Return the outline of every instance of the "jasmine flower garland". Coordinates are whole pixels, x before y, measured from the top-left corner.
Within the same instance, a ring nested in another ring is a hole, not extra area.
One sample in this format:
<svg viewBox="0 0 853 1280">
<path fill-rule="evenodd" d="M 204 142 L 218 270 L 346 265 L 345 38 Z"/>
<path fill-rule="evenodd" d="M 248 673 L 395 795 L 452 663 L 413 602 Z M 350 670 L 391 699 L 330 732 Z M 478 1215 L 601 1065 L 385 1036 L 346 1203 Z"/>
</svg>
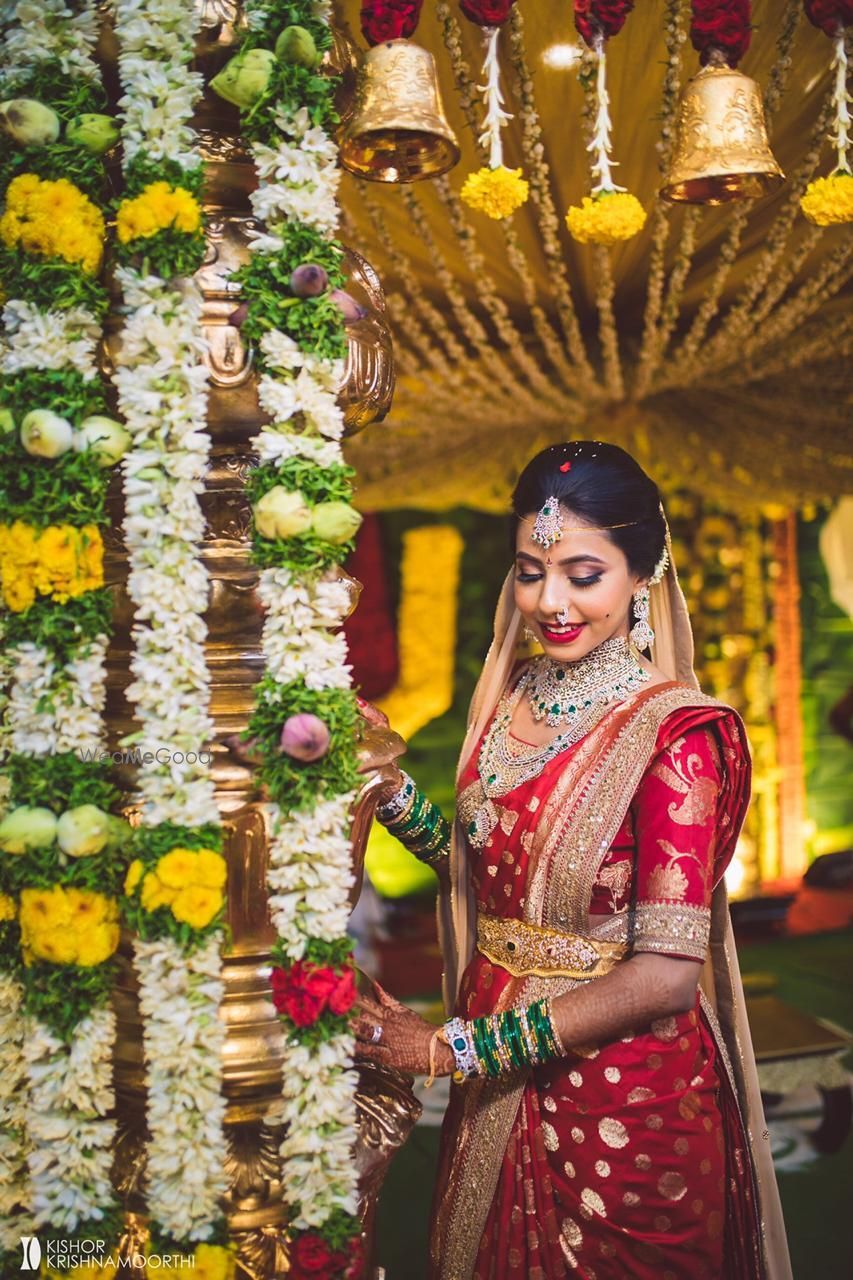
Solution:
<svg viewBox="0 0 853 1280">
<path fill-rule="evenodd" d="M 205 652 L 208 577 L 200 555 L 205 524 L 199 503 L 211 445 L 206 431 L 207 383 L 201 293 L 190 278 L 204 255 L 204 237 L 199 192 L 202 169 L 190 120 L 203 88 L 202 77 L 190 70 L 200 18 L 194 0 L 117 0 L 116 11 L 126 194 L 116 213 L 121 265 L 115 274 L 128 310 L 114 381 L 134 447 L 124 460 L 125 538 L 130 564 L 128 591 L 135 607 L 133 680 L 127 691 L 141 728 L 125 741 L 153 757 L 138 773 L 143 805 L 134 858 L 125 881 L 125 918 L 137 931 L 134 947 L 141 1002 L 148 1097 L 147 1203 L 154 1243 L 168 1241 L 168 1251 L 207 1257 L 225 1230 L 220 1200 L 229 1187 L 220 1066 L 224 1027 L 219 1018 L 225 869 L 220 820 L 204 749 L 214 733 Z"/>
<path fill-rule="evenodd" d="M 246 87 L 239 79 L 251 53 L 269 72 L 259 94 L 241 104 L 243 131 L 251 141 L 259 182 L 252 209 L 267 225 L 252 243 L 250 261 L 235 274 L 247 309 L 242 334 L 256 346 L 260 405 L 272 418 L 252 442 L 261 461 L 246 485 L 253 508 L 253 557 L 262 567 L 259 591 L 267 611 L 262 640 L 267 668 L 247 730 L 260 761 L 259 776 L 269 792 L 269 907 L 278 938 L 273 954 L 273 995 L 288 1031 L 281 1106 L 268 1120 L 287 1124 L 281 1148 L 285 1197 L 290 1209 L 294 1260 L 319 1235 L 330 1258 L 328 1274 L 340 1275 L 350 1264 L 358 1243 L 357 1180 L 353 1160 L 356 1073 L 352 1070 L 353 1039 L 347 1015 L 355 996 L 350 948 L 346 935 L 351 884 L 349 814 L 359 784 L 355 748 L 357 714 L 341 625 L 350 608 L 350 596 L 337 568 L 350 550 L 360 519 L 351 506 L 353 472 L 345 466 L 340 443 L 344 418 L 337 404 L 347 346 L 343 315 L 332 293 L 344 286 L 342 245 L 333 237 L 338 224 L 336 150 L 332 141 L 334 81 L 315 72 L 323 51 L 329 47 L 328 7 L 297 0 L 250 1 L 246 7 L 249 31 L 233 67 L 226 67 L 212 87 L 237 102 Z M 326 745 L 310 760 L 288 752 L 282 727 L 309 721 L 323 733 Z M 299 994 L 303 974 L 313 974 L 330 996 L 305 1012 Z M 305 294 L 294 275 L 308 264 L 321 287 Z M 285 29 L 300 28 L 300 61 L 288 58 Z M 282 55 L 270 61 L 265 53 L 275 45 Z"/>
<path fill-rule="evenodd" d="M 0 738 L 5 771 L 0 873 L 0 1041 L 0 1270 L 22 1234 L 35 1226 L 56 1234 L 103 1233 L 117 1225 L 117 1205 L 110 1182 L 114 1125 L 111 1061 L 115 1022 L 108 1003 L 118 931 L 110 883 L 120 866 L 123 826 L 107 812 L 118 797 L 100 765 L 83 763 L 78 752 L 98 754 L 103 746 L 104 660 L 110 629 L 101 560 L 108 470 L 86 431 L 88 417 L 105 409 L 94 356 L 108 299 L 97 275 L 104 247 L 103 166 L 95 134 L 77 129 L 79 113 L 102 113 L 106 102 L 93 52 L 97 34 L 96 6 L 22 0 L 12 7 L 0 54 L 0 93 L 31 98 L 46 133 L 32 146 L 25 132 L 4 147 L 0 171 L 0 279 L 4 296 L 0 345 L 0 410 L 3 414 L 0 553 L 8 689 Z"/>
</svg>

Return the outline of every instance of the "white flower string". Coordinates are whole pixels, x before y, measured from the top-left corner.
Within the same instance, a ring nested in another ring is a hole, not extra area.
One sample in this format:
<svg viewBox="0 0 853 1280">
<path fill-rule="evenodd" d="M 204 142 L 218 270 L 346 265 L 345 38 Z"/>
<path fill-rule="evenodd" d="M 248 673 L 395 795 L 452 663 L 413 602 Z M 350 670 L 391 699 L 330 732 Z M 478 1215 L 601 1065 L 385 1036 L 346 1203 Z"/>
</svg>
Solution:
<svg viewBox="0 0 853 1280">
<path fill-rule="evenodd" d="M 594 47 L 597 60 L 596 83 L 597 110 L 592 137 L 586 148 L 594 157 L 591 167 L 592 176 L 598 180 L 592 187 L 592 194 L 604 191 L 616 191 L 623 192 L 627 189 L 615 183 L 611 169 L 619 164 L 611 158 L 611 132 L 612 124 L 609 109 L 609 97 L 606 81 L 606 45 L 603 37 L 599 36 Z"/>
<path fill-rule="evenodd" d="M 191 1253 L 195 1243 L 216 1238 L 224 1225 L 220 1200 L 228 1188 L 224 1106 L 220 1093 L 224 1026 L 220 1023 L 222 931 L 214 908 L 220 891 L 207 888 L 212 914 L 202 909 L 193 878 L 199 852 L 220 867 L 221 827 L 205 746 L 214 733 L 205 650 L 208 576 L 200 556 L 205 524 L 199 501 L 208 464 L 206 342 L 202 326 L 202 295 L 194 282 L 172 264 L 153 269 L 146 239 L 139 238 L 115 273 L 128 312 L 113 377 L 133 447 L 124 461 L 125 537 L 129 562 L 128 593 L 135 607 L 132 682 L 126 692 L 141 728 L 124 740 L 144 754 L 138 780 L 142 799 L 136 861 L 125 885 L 132 917 L 143 935 L 134 940 L 134 962 L 140 985 L 147 1092 L 146 1203 L 155 1233 Z M 125 174 L 134 197 L 144 201 L 168 183 L 191 212 L 201 164 L 190 120 L 203 88 L 202 76 L 190 70 L 199 26 L 198 6 L 189 0 L 118 0 L 116 8 Z M 196 891 L 195 909 L 149 926 L 147 913 L 170 901 L 169 891 Z M 181 919 L 193 924 L 192 938 L 168 936 Z M 158 875 L 167 857 L 172 859 L 172 876 L 161 885 Z M 174 263 L 186 262 L 179 242 L 173 242 Z"/>
<path fill-rule="evenodd" d="M 108 1003 L 109 971 L 98 972 L 117 944 L 118 927 L 82 922 L 83 914 L 109 899 L 76 886 L 69 858 L 55 846 L 39 850 L 35 862 L 28 843 L 12 858 L 3 853 L 0 923 L 4 964 L 0 974 L 0 1265 L 4 1275 L 23 1235 L 36 1229 L 65 1235 L 115 1221 L 117 1206 L 110 1178 L 115 1127 L 111 1063 L 116 1021 Z M 6 685 L 0 741 L 5 766 L 28 778 L 27 786 L 52 783 L 55 765 L 75 782 L 78 806 L 110 789 L 95 763 L 104 746 L 105 660 L 108 636 L 97 627 L 98 610 L 63 630 L 64 616 L 79 603 L 87 603 L 102 584 L 100 516 L 82 526 L 79 512 L 92 499 L 60 484 L 41 526 L 30 512 L 3 511 L 1 516 L 34 546 L 46 538 L 58 583 L 72 549 L 88 547 L 93 560 L 82 590 L 36 587 L 28 601 L 18 601 L 8 620 L 2 683 Z M 37 253 L 22 249 L 30 272 L 16 281 L 23 296 L 7 295 L 2 311 L 0 374 L 10 400 L 25 374 L 32 389 L 22 411 L 48 410 L 69 425 L 79 425 L 65 405 L 68 388 L 97 402 L 99 391 L 96 352 L 102 329 L 96 311 L 81 301 L 53 304 L 54 290 L 40 283 L 43 266 Z M 0 52 L 0 86 L 4 96 L 25 94 L 31 77 L 55 69 L 72 80 L 83 102 L 99 103 L 100 71 L 94 57 L 99 15 L 92 0 L 72 8 L 61 0 L 25 1 L 7 7 L 7 25 Z M 95 221 L 99 174 L 83 164 L 69 176 L 58 161 L 55 172 L 39 167 L 41 183 L 64 181 L 64 195 L 85 205 Z M 33 882 L 42 884 L 47 870 L 55 882 L 40 892 L 51 903 L 48 935 L 37 938 L 24 904 Z M 64 989 L 49 981 L 58 966 L 73 965 L 85 930 L 103 935 L 88 955 L 89 995 L 70 967 Z M 67 294 L 106 301 L 90 273 L 69 260 L 66 265 Z M 13 775 L 4 779 L 2 807 L 14 810 L 33 802 Z M 4 460 L 4 466 L 30 468 L 32 477 L 63 464 L 63 456 Z M 61 914 L 71 901 L 82 913 L 79 919 Z M 23 165 L 17 172 L 32 184 L 40 180 Z M 15 440 L 23 422 L 17 413 L 9 431 Z M 42 105 L 53 110 L 48 93 Z"/>
<path fill-rule="evenodd" d="M 848 150 L 850 142 L 849 129 L 851 118 L 849 108 L 852 99 L 847 89 L 848 63 L 846 48 L 846 32 L 842 27 L 834 38 L 833 66 L 835 71 L 833 101 L 835 109 L 835 124 L 834 141 L 837 157 L 836 170 L 847 174 L 851 172 L 848 156 Z"/>
<path fill-rule="evenodd" d="M 489 165 L 493 169 L 503 166 L 503 153 L 501 131 L 512 118 L 512 114 L 504 110 L 504 99 L 500 84 L 500 66 L 498 49 L 501 27 L 488 28 L 484 35 L 486 54 L 483 67 L 487 83 L 478 86 L 478 91 L 485 97 L 486 111 L 484 122 L 484 128 L 479 140 L 484 145 L 489 146 Z"/>
<path fill-rule="evenodd" d="M 220 952 L 222 935 L 217 931 L 188 955 L 174 939 L 134 940 L 134 965 L 139 978 L 148 1099 L 146 1117 L 153 1138 L 147 1149 L 146 1192 L 148 1207 L 179 1241 L 204 1239 L 204 1226 L 218 1216 L 217 1201 L 228 1189 L 223 1135 L 226 1101 L 221 1092 L 221 1063 L 226 1029 L 218 1014 L 223 995 Z"/>
</svg>

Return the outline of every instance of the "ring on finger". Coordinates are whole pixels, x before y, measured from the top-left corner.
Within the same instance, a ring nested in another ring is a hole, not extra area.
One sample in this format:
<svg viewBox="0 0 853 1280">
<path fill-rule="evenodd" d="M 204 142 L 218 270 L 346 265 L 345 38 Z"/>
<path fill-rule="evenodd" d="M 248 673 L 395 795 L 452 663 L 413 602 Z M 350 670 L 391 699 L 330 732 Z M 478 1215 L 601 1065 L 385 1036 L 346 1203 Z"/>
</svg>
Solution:
<svg viewBox="0 0 853 1280">
<path fill-rule="evenodd" d="M 378 1024 L 373 1027 L 371 1038 L 371 1043 L 376 1044 L 381 1040 L 383 1028 Z"/>
</svg>

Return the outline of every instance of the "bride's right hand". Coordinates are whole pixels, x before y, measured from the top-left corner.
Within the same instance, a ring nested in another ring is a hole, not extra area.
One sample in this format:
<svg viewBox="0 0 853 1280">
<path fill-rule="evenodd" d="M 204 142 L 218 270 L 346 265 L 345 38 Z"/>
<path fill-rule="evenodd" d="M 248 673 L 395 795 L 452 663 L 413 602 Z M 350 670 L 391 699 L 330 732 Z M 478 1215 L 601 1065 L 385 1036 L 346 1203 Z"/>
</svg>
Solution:
<svg viewBox="0 0 853 1280">
<path fill-rule="evenodd" d="M 382 805 L 388 802 L 403 785 L 403 774 L 395 758 L 377 760 L 374 755 L 362 757 L 358 767 L 360 773 L 375 773 L 382 781 L 376 789 L 377 804 Z M 373 704 L 357 697 L 359 712 L 368 725 L 374 729 L 390 731 L 390 726 L 387 716 Z"/>
<path fill-rule="evenodd" d="M 437 1075 L 450 1075 L 455 1069 L 454 1055 L 448 1045 L 436 1039 L 437 1027 L 423 1018 L 413 1010 L 399 1003 L 377 983 L 373 982 L 375 998 L 360 996 L 357 1002 L 354 1023 L 356 1038 L 356 1057 L 389 1065 L 402 1072 L 415 1075 L 429 1075 L 431 1070 L 431 1047 Z"/>
</svg>

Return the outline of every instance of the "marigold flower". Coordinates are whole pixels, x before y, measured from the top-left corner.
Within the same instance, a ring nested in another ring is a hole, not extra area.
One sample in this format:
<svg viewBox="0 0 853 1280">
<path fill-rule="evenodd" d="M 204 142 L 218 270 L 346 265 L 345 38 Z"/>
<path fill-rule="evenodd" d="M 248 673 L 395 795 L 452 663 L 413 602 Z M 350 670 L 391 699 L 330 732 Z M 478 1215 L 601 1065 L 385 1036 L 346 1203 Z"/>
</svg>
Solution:
<svg viewBox="0 0 853 1280">
<path fill-rule="evenodd" d="M 73 964 L 77 962 L 77 946 L 75 938 L 68 934 L 43 931 L 28 936 L 28 946 L 35 957 L 56 964 Z"/>
<path fill-rule="evenodd" d="M 225 884 L 227 876 L 227 865 L 223 856 L 217 852 L 209 849 L 202 849 L 196 852 L 198 859 L 196 873 L 197 883 L 203 886 L 221 890 Z"/>
<path fill-rule="evenodd" d="M 120 930 L 118 924 L 105 922 L 79 936 L 77 940 L 77 950 L 76 963 L 85 967 L 93 967 L 104 962 L 112 956 L 119 944 Z"/>
<path fill-rule="evenodd" d="M 566 223 L 573 238 L 582 243 L 611 245 L 630 238 L 642 229 L 646 220 L 646 214 L 639 200 L 630 193 L 606 191 L 592 197 L 584 197 L 581 206 L 571 206 L 566 216 Z"/>
<path fill-rule="evenodd" d="M 22 890 L 20 900 L 20 923 L 24 940 L 28 942 L 31 935 L 68 928 L 70 913 L 66 897 L 60 885 L 47 889 L 26 888 Z"/>
<path fill-rule="evenodd" d="M 17 908 L 14 899 L 8 895 L 0 893 L 0 922 L 15 919 L 17 914 Z"/>
<path fill-rule="evenodd" d="M 124 884 L 124 892 L 128 895 L 132 894 L 141 879 L 144 868 L 141 860 L 135 859 L 130 865 L 127 871 Z"/>
<path fill-rule="evenodd" d="M 501 166 L 494 169 L 486 167 L 467 177 L 461 190 L 461 198 L 470 207 L 494 219 L 503 219 L 515 212 L 527 199 L 530 185 L 522 176 L 522 169 L 511 170 Z"/>
<path fill-rule="evenodd" d="M 68 525 L 54 525 L 40 531 L 19 520 L 10 525 L 0 525 L 0 587 L 5 604 L 12 612 L 22 612 L 32 604 L 37 594 L 45 595 L 60 603 L 103 585 L 103 542 L 97 526 L 90 524 L 78 529 Z"/>
<path fill-rule="evenodd" d="M 152 912 L 162 905 L 171 905 L 176 893 L 174 888 L 165 886 L 154 872 L 148 872 L 143 879 L 140 898 L 143 909 Z"/>
<path fill-rule="evenodd" d="M 175 847 L 159 859 L 156 868 L 156 874 L 162 884 L 174 889 L 180 889 L 196 882 L 197 878 L 197 866 L 198 860 L 196 852 L 182 847 Z"/>
<path fill-rule="evenodd" d="M 94 204 L 72 183 L 62 178 L 55 181 L 43 180 L 31 174 L 23 174 L 13 179 L 6 191 L 6 208 L 0 220 L 0 239 L 10 248 L 21 247 L 27 252 L 50 257 L 57 257 L 80 266 L 86 272 L 93 274 L 100 268 L 105 232 L 103 216 Z"/>
<path fill-rule="evenodd" d="M 152 236 L 161 230 L 171 227 L 190 234 L 198 230 L 201 225 L 201 208 L 190 191 L 180 187 L 171 188 L 167 182 L 159 181 L 150 184 L 137 196 L 124 201 L 119 205 L 116 222 L 117 234 L 120 242 L 125 243 Z"/>
<path fill-rule="evenodd" d="M 236 1268 L 236 1261 L 232 1250 L 227 1247 L 201 1243 L 197 1246 L 194 1253 L 195 1265 L 193 1272 L 195 1280 L 233 1280 Z"/>
<path fill-rule="evenodd" d="M 202 885 L 195 884 L 185 887 L 178 892 L 171 905 L 175 919 L 189 924 L 196 929 L 203 929 L 212 921 L 222 907 L 223 897 L 221 891 Z"/>
<path fill-rule="evenodd" d="M 845 223 L 853 221 L 853 174 L 839 171 L 827 177 L 819 178 L 809 183 L 800 201 L 801 208 L 807 219 L 819 226 L 826 226 Z"/>
</svg>

